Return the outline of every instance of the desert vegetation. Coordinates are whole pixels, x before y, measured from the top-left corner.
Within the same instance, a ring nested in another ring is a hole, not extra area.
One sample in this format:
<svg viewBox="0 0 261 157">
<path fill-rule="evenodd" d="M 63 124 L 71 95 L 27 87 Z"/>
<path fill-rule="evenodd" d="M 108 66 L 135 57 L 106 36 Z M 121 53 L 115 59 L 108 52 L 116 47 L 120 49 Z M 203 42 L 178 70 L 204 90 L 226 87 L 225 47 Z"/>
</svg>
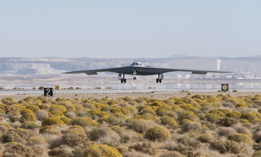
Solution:
<svg viewBox="0 0 261 157">
<path fill-rule="evenodd" d="M 22 100 L 16 101 L 9 97 L 2 99 L 0 103 L 0 152 L 3 157 L 19 156 L 30 157 L 44 157 L 48 156 L 67 157 L 146 157 L 150 156 L 161 157 L 255 157 L 261 156 L 261 95 L 233 97 L 220 94 L 216 96 L 204 95 L 191 95 L 179 98 L 175 97 L 164 100 L 141 97 L 135 99 L 129 96 L 119 97 L 115 99 L 105 98 L 95 99 L 91 97 L 81 97 L 76 96 L 72 99 L 67 99 L 60 97 L 55 99 L 42 97 L 27 97 Z"/>
</svg>

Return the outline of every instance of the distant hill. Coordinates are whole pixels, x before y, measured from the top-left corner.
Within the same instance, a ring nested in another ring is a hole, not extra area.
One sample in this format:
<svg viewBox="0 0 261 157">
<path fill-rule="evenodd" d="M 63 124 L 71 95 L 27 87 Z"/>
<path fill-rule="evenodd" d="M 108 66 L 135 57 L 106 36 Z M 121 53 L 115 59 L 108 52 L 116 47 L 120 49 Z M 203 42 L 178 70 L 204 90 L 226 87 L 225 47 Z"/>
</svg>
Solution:
<svg viewBox="0 0 261 157">
<path fill-rule="evenodd" d="M 178 58 L 189 57 L 187 55 L 183 54 L 174 54 L 176 55 L 172 55 L 168 58 Z"/>
</svg>

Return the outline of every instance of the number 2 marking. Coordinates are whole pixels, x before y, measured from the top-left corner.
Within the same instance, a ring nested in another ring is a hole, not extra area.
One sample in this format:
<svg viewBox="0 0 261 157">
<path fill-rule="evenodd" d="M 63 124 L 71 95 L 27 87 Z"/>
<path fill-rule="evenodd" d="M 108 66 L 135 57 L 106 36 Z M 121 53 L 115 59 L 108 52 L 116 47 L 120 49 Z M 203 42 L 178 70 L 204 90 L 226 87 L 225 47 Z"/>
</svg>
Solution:
<svg viewBox="0 0 261 157">
<path fill-rule="evenodd" d="M 46 95 L 49 96 L 51 95 L 49 95 L 50 91 L 50 88 L 48 88 L 47 91 Z"/>
</svg>

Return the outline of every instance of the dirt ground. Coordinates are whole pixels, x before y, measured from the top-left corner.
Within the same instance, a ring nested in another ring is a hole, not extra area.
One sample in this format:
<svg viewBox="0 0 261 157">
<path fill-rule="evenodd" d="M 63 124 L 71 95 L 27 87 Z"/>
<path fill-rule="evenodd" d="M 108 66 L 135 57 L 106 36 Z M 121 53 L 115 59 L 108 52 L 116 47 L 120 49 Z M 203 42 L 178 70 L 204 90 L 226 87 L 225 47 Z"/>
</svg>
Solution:
<svg viewBox="0 0 261 157">
<path fill-rule="evenodd" d="M 90 97 L 97 98 L 102 98 L 106 97 L 110 99 L 115 99 L 119 97 L 121 97 L 130 96 L 134 98 L 143 97 L 151 98 L 164 99 L 164 100 L 173 97 L 183 97 L 188 95 L 188 93 L 184 92 L 176 92 L 170 93 L 172 92 L 167 93 L 155 92 L 156 93 L 146 94 L 79 94 L 77 97 L 80 98 L 86 98 Z M 261 92 L 218 92 L 191 92 L 191 96 L 198 94 L 205 95 L 211 95 L 215 96 L 219 94 L 228 95 L 236 97 L 241 96 L 245 96 L 261 94 Z M 0 100 L 4 99 L 3 98 L 9 97 L 13 98 L 16 101 L 23 99 L 29 96 L 37 97 L 41 95 L 40 94 L 36 94 L 34 95 L 0 95 Z M 55 99 L 59 97 L 68 98 L 73 98 L 77 96 L 74 95 L 76 94 L 56 94 L 58 95 L 54 95 L 53 99 Z"/>
</svg>

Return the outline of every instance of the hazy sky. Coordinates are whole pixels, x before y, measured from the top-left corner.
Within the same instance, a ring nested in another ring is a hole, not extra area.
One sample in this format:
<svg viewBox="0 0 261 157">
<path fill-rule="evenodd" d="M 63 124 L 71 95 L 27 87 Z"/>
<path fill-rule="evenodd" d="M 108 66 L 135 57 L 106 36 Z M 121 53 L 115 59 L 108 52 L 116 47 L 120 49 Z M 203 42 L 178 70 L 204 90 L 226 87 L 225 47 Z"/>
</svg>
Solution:
<svg viewBox="0 0 261 157">
<path fill-rule="evenodd" d="M 235 57 L 261 55 L 261 0 L 255 0 L 248 1 L 244 0 L 218 0 L 214 1 L 206 0 L 75 0 L 2 0 L 0 3 L 0 57 L 89 57 L 146 58 L 165 58 L 175 54 L 184 54 L 194 56 L 220 56 Z"/>
</svg>

